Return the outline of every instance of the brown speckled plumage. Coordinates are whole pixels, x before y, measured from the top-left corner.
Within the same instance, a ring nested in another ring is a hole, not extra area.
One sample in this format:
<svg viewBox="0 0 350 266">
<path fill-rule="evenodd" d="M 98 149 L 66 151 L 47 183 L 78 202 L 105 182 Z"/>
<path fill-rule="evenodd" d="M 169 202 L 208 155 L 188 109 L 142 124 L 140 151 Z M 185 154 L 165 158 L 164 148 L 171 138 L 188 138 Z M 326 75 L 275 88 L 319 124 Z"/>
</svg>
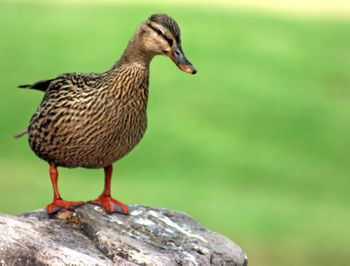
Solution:
<svg viewBox="0 0 350 266">
<path fill-rule="evenodd" d="M 30 146 L 39 157 L 56 166 L 74 167 L 101 168 L 110 165 L 128 153 L 142 138 L 146 129 L 147 123 L 146 111 L 148 90 L 148 69 L 126 68 L 118 66 L 110 71 L 103 74 L 66 74 L 58 77 L 50 83 L 50 87 L 46 90 L 45 95 L 37 111 L 32 117 L 28 130 Z"/>
<path fill-rule="evenodd" d="M 147 125 L 147 119 L 146 112 L 148 96 L 149 76 L 149 63 L 155 55 L 165 55 L 171 58 L 180 69 L 186 72 L 195 74 L 196 70 L 183 54 L 180 41 L 180 30 L 176 22 L 166 14 L 155 14 L 139 26 L 119 61 L 108 72 L 97 74 L 70 73 L 61 75 L 53 79 L 40 81 L 32 85 L 24 85 L 19 87 L 42 90 L 46 93 L 37 110 L 32 117 L 27 131 L 23 131 L 16 136 L 20 136 L 28 132 L 30 145 L 33 151 L 41 158 L 50 164 L 50 174 L 54 189 L 54 201 L 47 208 L 50 214 L 62 208 L 71 208 L 82 203 L 66 202 L 60 197 L 57 187 L 57 166 L 70 167 L 105 168 L 106 179 L 105 189 L 100 198 L 91 202 L 103 205 L 110 212 L 128 213 L 126 206 L 110 197 L 110 182 L 112 171 L 112 164 L 128 153 L 139 143 L 145 132 Z"/>
</svg>

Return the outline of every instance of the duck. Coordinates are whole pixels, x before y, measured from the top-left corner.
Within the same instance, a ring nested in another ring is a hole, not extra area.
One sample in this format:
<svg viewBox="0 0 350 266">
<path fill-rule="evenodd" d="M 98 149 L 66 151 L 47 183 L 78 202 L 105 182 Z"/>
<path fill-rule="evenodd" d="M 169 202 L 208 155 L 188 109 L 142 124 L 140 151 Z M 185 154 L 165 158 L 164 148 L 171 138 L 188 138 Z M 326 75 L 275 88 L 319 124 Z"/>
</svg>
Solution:
<svg viewBox="0 0 350 266">
<path fill-rule="evenodd" d="M 186 57 L 182 49 L 180 29 L 176 21 L 166 14 L 157 13 L 152 15 L 138 26 L 134 34 L 120 58 L 109 70 L 103 73 L 68 73 L 60 75 L 52 79 L 42 80 L 29 85 L 20 85 L 19 88 L 40 90 L 44 92 L 44 97 L 32 117 L 27 128 L 15 136 L 15 139 L 28 133 L 28 141 L 31 148 L 38 157 L 48 162 L 54 197 L 52 202 L 45 207 L 50 216 L 62 210 L 73 210 L 86 203 L 82 201 L 67 201 L 62 199 L 58 189 L 58 167 L 74 168 L 78 167 L 89 168 L 103 168 L 105 176 L 104 190 L 98 198 L 87 202 L 93 204 L 101 206 L 108 213 L 118 213 L 126 215 L 130 212 L 126 205 L 111 196 L 111 181 L 114 163 L 129 153 L 140 141 L 144 136 L 147 126 L 147 110 L 150 62 L 155 56 L 160 55 L 169 57 L 179 69 L 187 73 L 194 74 L 198 71 Z"/>
</svg>

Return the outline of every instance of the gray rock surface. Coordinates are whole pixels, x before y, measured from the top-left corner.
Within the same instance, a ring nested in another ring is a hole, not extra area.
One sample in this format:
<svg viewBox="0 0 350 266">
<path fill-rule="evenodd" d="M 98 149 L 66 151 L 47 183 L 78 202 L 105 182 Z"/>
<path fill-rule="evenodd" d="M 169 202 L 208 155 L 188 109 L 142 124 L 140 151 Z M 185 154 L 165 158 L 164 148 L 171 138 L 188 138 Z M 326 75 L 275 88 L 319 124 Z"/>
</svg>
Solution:
<svg viewBox="0 0 350 266">
<path fill-rule="evenodd" d="M 176 211 L 161 208 L 129 205 L 130 216 L 116 214 L 108 215 L 99 207 L 87 204 L 73 211 L 62 211 L 50 218 L 44 209 L 13 216 L 5 214 L 0 214 L 0 265 L 238 265 L 247 265 L 247 258 L 242 249 L 226 237 L 207 229 L 186 214 Z"/>
</svg>

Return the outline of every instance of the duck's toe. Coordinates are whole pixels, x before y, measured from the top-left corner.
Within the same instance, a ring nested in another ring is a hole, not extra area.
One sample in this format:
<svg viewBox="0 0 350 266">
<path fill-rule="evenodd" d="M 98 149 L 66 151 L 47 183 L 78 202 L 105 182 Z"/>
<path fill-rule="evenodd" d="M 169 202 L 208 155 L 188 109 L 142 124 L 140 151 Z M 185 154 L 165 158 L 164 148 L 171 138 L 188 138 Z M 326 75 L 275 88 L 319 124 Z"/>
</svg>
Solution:
<svg viewBox="0 0 350 266">
<path fill-rule="evenodd" d="M 46 207 L 47 211 L 49 214 L 53 214 L 63 209 L 71 210 L 75 210 L 78 207 L 86 203 L 82 202 L 77 202 L 67 201 L 60 199 L 56 200 L 55 200 Z"/>
<path fill-rule="evenodd" d="M 87 202 L 89 203 L 103 207 L 106 211 L 108 213 L 118 213 L 126 215 L 130 214 L 129 213 L 127 206 L 119 201 L 107 196 L 101 195 L 98 199 Z"/>
</svg>

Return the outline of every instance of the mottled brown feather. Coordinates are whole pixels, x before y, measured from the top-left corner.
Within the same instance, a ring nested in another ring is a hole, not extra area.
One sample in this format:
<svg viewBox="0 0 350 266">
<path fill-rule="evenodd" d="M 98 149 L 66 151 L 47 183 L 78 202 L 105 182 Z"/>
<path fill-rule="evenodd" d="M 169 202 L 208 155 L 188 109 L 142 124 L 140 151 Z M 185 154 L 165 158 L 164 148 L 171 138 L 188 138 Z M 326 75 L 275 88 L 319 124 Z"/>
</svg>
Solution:
<svg viewBox="0 0 350 266">
<path fill-rule="evenodd" d="M 119 159 L 129 152 L 141 139 L 145 132 L 147 125 L 146 111 L 148 90 L 148 69 L 141 69 L 125 68 L 121 66 L 110 73 L 100 74 L 64 74 L 51 82 L 55 83 L 47 89 L 44 97 L 38 109 L 32 118 L 28 129 L 30 146 L 39 157 L 56 166 L 97 168 L 106 167 Z"/>
</svg>

